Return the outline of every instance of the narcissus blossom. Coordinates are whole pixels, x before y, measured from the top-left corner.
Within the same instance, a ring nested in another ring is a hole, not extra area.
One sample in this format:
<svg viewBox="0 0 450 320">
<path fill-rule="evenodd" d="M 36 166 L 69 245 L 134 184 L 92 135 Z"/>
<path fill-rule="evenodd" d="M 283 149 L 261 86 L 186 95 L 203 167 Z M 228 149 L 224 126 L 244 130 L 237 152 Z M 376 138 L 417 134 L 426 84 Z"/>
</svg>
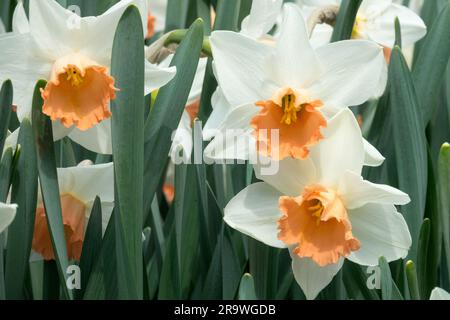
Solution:
<svg viewBox="0 0 450 320">
<path fill-rule="evenodd" d="M 437 287 L 433 289 L 431 293 L 430 300 L 450 300 L 450 294 L 446 291 L 440 288 Z"/>
<path fill-rule="evenodd" d="M 268 46 L 244 35 L 228 31 L 217 31 L 212 34 L 211 42 L 215 63 L 215 70 L 223 97 L 213 99 L 213 103 L 233 106 L 232 111 L 223 113 L 224 119 L 217 130 L 241 129 L 247 132 L 248 141 L 240 139 L 242 143 L 254 145 L 260 154 L 281 160 L 287 158 L 305 159 L 308 155 L 310 147 L 318 143 L 323 138 L 321 131 L 327 127 L 327 120 L 343 108 L 359 105 L 371 98 L 379 96 L 384 90 L 387 74 L 382 48 L 371 41 L 361 40 L 343 41 L 326 45 L 314 50 L 311 45 L 303 16 L 298 6 L 287 3 L 284 7 L 284 19 L 276 47 Z M 223 149 L 223 139 L 215 138 L 204 151 L 209 158 L 248 159 L 248 148 L 226 143 L 227 150 Z M 272 132 L 279 132 L 279 145 L 273 145 L 271 140 Z M 219 99 L 224 99 L 227 103 L 222 103 Z M 239 154 L 231 152 L 238 149 Z"/>
<path fill-rule="evenodd" d="M 394 24 L 397 16 L 401 26 L 402 42 L 405 47 L 410 46 L 426 35 L 426 26 L 420 17 L 412 10 L 399 4 L 395 3 L 391 0 L 363 0 L 357 14 L 352 36 L 355 39 L 365 39 L 374 41 L 383 46 L 388 48 L 392 48 L 395 42 L 395 29 Z M 301 0 L 304 4 L 318 7 L 333 4 L 340 5 L 341 0 Z"/>
<path fill-rule="evenodd" d="M 278 172 L 274 175 L 263 175 L 260 166 L 255 166 L 256 175 L 262 182 L 251 185 L 232 199 L 226 207 L 224 219 L 229 226 L 268 245 L 279 248 L 288 248 L 292 258 L 292 268 L 296 279 L 308 299 L 314 299 L 321 290 L 326 287 L 341 268 L 345 259 L 366 266 L 376 266 L 381 255 L 390 261 L 406 257 L 411 244 L 411 237 L 406 223 L 402 215 L 397 212 L 395 205 L 404 205 L 410 201 L 408 195 L 390 186 L 374 184 L 364 180 L 361 176 L 364 160 L 364 144 L 359 127 L 351 111 L 347 109 L 342 111 L 332 119 L 322 133 L 325 138 L 321 143 L 311 148 L 311 154 L 305 161 L 289 158 L 280 162 Z"/>
<path fill-rule="evenodd" d="M 123 13 L 129 5 L 134 4 L 138 6 L 142 15 L 143 26 L 147 23 L 147 8 L 145 0 L 122 0 L 100 16 L 80 18 L 72 12 L 65 9 L 53 0 L 30 1 L 29 23 L 24 15 L 21 3 L 19 3 L 15 14 L 17 23 L 14 32 L 0 37 L 0 45 L 3 49 L 0 58 L 0 82 L 6 79 L 11 79 L 15 89 L 14 102 L 17 106 L 17 112 L 19 120 L 30 116 L 33 91 L 37 80 L 44 79 L 49 82 L 42 92 L 43 104 L 43 112 L 53 120 L 55 140 L 68 136 L 76 142 L 95 152 L 107 154 L 111 154 L 110 119 L 110 101 L 115 99 L 116 93 L 120 88 L 115 88 L 115 80 L 110 73 L 112 47 L 116 28 Z M 160 68 L 145 61 L 145 93 L 147 94 L 162 86 L 172 79 L 175 73 L 175 68 Z"/>
<path fill-rule="evenodd" d="M 69 259 L 79 261 L 81 254 L 87 223 L 96 197 L 100 197 L 102 209 L 102 223 L 103 231 L 105 231 L 114 206 L 114 171 L 112 163 L 100 165 L 91 165 L 88 163 L 83 163 L 76 167 L 64 168 L 58 169 L 58 179 L 62 213 L 63 222 Z M 41 197 L 37 206 L 34 232 L 32 246 L 33 250 L 40 255 L 46 260 L 53 260 L 55 257 L 47 224 L 47 220 L 44 205 Z"/>
<path fill-rule="evenodd" d="M 9 204 L 1 203 L 0 201 L 0 234 L 4 232 L 13 221 L 15 217 L 17 209 L 17 205 L 15 204 Z"/>
</svg>

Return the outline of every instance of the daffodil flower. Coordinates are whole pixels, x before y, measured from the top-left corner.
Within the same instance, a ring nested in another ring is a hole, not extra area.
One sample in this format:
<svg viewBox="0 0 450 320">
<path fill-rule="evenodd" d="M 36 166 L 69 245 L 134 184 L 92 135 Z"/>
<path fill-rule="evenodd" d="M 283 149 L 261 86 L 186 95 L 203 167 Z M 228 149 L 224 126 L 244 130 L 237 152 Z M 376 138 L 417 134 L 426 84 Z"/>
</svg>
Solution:
<svg viewBox="0 0 450 320">
<path fill-rule="evenodd" d="M 364 180 L 361 176 L 364 159 L 364 146 L 359 127 L 351 111 L 347 109 L 342 111 L 332 119 L 323 131 L 324 141 L 311 149 L 310 157 L 305 160 L 287 159 L 280 162 L 278 172 L 273 176 L 263 175 L 260 167 L 255 166 L 255 171 L 258 178 L 263 181 L 249 186 L 231 200 L 225 209 L 224 219 L 229 226 L 270 246 L 289 249 L 292 259 L 292 267 L 295 278 L 303 290 L 308 299 L 314 299 L 321 290 L 326 287 L 341 268 L 345 258 L 364 266 L 376 266 L 381 255 L 390 261 L 406 257 L 411 244 L 411 237 L 406 223 L 402 215 L 398 213 L 394 205 L 404 205 L 410 201 L 408 195 L 390 186 L 374 184 Z"/>
<path fill-rule="evenodd" d="M 343 41 L 323 46 L 314 50 L 310 44 L 304 19 L 298 6 L 287 3 L 284 7 L 284 22 L 275 48 L 263 44 L 253 39 L 240 34 L 228 31 L 217 31 L 212 34 L 211 42 L 215 63 L 215 70 L 223 97 L 233 109 L 225 114 L 225 118 L 218 129 L 223 132 L 229 129 L 241 129 L 247 133 L 247 140 L 239 139 L 240 143 L 255 145 L 259 154 L 281 160 L 290 157 L 300 159 L 306 158 L 309 153 L 309 148 L 323 139 L 321 132 L 327 125 L 327 120 L 343 108 L 359 105 L 371 98 L 379 96 L 384 91 L 387 73 L 382 48 L 373 42 L 364 40 Z M 215 138 L 208 146 L 205 151 L 206 156 L 213 159 L 219 158 L 248 160 L 250 149 L 227 141 L 223 149 L 224 141 L 220 138 Z M 279 132 L 279 144 L 272 146 L 271 137 L 273 132 Z M 222 104 L 213 99 L 213 103 Z"/>
<path fill-rule="evenodd" d="M 19 120 L 30 116 L 33 90 L 37 80 L 44 79 L 49 82 L 42 92 L 44 102 L 42 111 L 53 120 L 55 140 L 67 136 L 88 149 L 98 153 L 111 154 L 110 101 L 114 99 L 118 88 L 114 86 L 115 80 L 110 73 L 112 47 L 116 28 L 123 13 L 129 5 L 134 4 L 138 6 L 142 15 L 143 26 L 147 21 L 147 9 L 145 0 L 122 0 L 100 16 L 82 18 L 61 6 L 54 0 L 34 0 L 30 2 L 29 22 L 17 19 L 20 31 L 0 36 L 0 45 L 3 49 L 0 59 L 0 82 L 6 79 L 11 79 L 15 88 L 14 102 L 17 106 L 17 112 Z M 175 73 L 175 68 L 159 68 L 145 60 L 145 95 L 162 86 L 172 79 Z"/>
<path fill-rule="evenodd" d="M 394 24 L 397 16 L 400 22 L 403 46 L 407 47 L 413 44 L 426 35 L 426 27 L 423 21 L 415 12 L 408 8 L 399 4 L 395 3 L 391 0 L 363 0 L 357 14 L 352 36 L 355 39 L 365 39 L 374 41 L 387 48 L 393 48 L 395 41 L 395 29 Z M 304 4 L 312 6 L 321 6 L 333 4 L 340 5 L 341 0 L 303 0 Z"/>
<path fill-rule="evenodd" d="M 15 204 L 9 204 L 1 203 L 0 201 L 0 234 L 4 232 L 9 226 L 13 221 L 15 217 L 17 209 L 17 205 Z"/>
<path fill-rule="evenodd" d="M 81 254 L 86 227 L 96 197 L 100 197 L 102 210 L 102 224 L 103 232 L 105 231 L 112 213 L 114 206 L 114 171 L 112 163 L 97 165 L 92 165 L 89 163 L 81 163 L 78 167 L 62 168 L 58 168 L 58 178 L 62 215 L 69 259 L 79 261 Z M 34 252 L 39 254 L 46 260 L 53 260 L 55 257 L 47 224 L 46 214 L 40 193 L 36 213 L 35 225 L 32 246 Z"/>
<path fill-rule="evenodd" d="M 440 288 L 437 287 L 433 289 L 431 293 L 430 300 L 450 300 L 450 294 L 446 291 Z"/>
</svg>

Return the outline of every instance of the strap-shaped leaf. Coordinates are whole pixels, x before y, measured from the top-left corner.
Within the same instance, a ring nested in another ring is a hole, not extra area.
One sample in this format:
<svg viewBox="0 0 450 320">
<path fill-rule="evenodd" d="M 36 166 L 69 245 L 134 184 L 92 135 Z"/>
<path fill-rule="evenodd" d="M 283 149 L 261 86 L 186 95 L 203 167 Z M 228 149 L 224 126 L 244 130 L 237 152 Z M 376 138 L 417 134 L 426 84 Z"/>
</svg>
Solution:
<svg viewBox="0 0 450 320">
<path fill-rule="evenodd" d="M 60 197 L 55 159 L 52 125 L 50 118 L 42 113 L 42 108 L 43 102 L 40 90 L 46 86 L 46 82 L 42 80 L 37 83 L 34 91 L 32 111 L 32 120 L 37 156 L 37 160 L 40 184 L 50 234 L 56 259 L 57 268 L 60 280 L 62 284 L 63 292 L 66 299 L 72 299 L 73 295 L 71 291 L 67 288 L 66 284 L 68 261 L 65 234 L 63 224 Z"/>
<path fill-rule="evenodd" d="M 122 256 L 128 256 L 128 260 L 120 260 L 119 263 L 123 263 L 123 274 L 119 274 L 119 279 L 126 279 L 125 283 L 130 287 L 126 295 L 124 290 L 119 290 L 121 294 L 125 294 L 124 298 L 142 299 L 143 295 L 142 268 L 142 233 L 143 217 L 142 212 L 144 142 L 144 65 L 143 28 L 139 11 L 137 7 L 131 5 L 124 13 L 119 22 L 116 32 L 113 46 L 111 74 L 116 79 L 115 86 L 119 89 L 116 99 L 111 103 L 112 119 L 112 139 L 115 175 L 116 197 L 115 202 L 120 218 L 121 224 L 116 224 L 116 236 L 122 234 L 124 239 L 116 239 L 123 251 L 117 253 Z"/>
<path fill-rule="evenodd" d="M 34 228 L 36 211 L 38 186 L 38 177 L 37 162 L 32 125 L 28 119 L 24 119 L 21 124 L 18 140 L 21 149 L 21 155 L 18 160 L 13 177 L 11 198 L 11 202 L 18 204 L 18 207 L 15 219 L 9 228 L 7 244 L 7 255 L 5 271 L 6 273 L 6 295 L 8 299 L 24 299 L 24 285 L 26 278 L 31 250 L 32 240 Z"/>
<path fill-rule="evenodd" d="M 414 65 L 413 76 L 415 86 L 418 97 L 424 124 L 428 124 L 435 112 L 436 100 L 441 88 L 441 84 L 443 80 L 450 57 L 450 3 L 447 3 L 439 15 L 429 31 L 427 37 L 424 39 L 422 47 Z"/>
<path fill-rule="evenodd" d="M 12 109 L 13 89 L 11 81 L 8 80 L 4 82 L 0 90 L 0 154 L 3 152 L 4 144 L 6 138 L 10 120 L 11 116 Z"/>
</svg>

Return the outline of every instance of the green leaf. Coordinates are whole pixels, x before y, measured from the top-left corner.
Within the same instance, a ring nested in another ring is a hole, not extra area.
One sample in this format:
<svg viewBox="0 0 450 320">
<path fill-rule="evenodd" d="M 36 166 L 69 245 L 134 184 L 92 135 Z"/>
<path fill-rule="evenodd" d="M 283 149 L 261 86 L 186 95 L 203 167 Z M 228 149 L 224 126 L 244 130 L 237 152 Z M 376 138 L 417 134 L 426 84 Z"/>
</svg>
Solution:
<svg viewBox="0 0 450 320">
<path fill-rule="evenodd" d="M 10 188 L 12 173 L 14 158 L 13 152 L 12 148 L 7 148 L 4 153 L 0 163 L 0 202 L 6 202 L 8 194 Z"/>
<path fill-rule="evenodd" d="M 194 271 L 199 269 L 195 267 L 199 244 L 200 234 L 200 221 L 197 184 L 192 185 L 196 178 L 195 165 L 180 165 L 175 167 L 175 225 L 178 255 L 180 277 L 182 298 L 186 299 L 189 294 L 191 282 L 194 282 Z"/>
<path fill-rule="evenodd" d="M 384 257 L 380 257 L 379 261 L 379 265 L 381 273 L 381 286 L 382 300 L 404 300 L 397 286 L 393 280 L 391 275 L 391 271 L 389 265 L 387 261 Z"/>
<path fill-rule="evenodd" d="M 367 287 L 368 275 L 362 267 L 346 259 L 343 268 L 343 280 L 348 294 L 351 299 L 379 300 L 380 298 L 376 290 L 370 289 Z"/>
<path fill-rule="evenodd" d="M 116 81 L 115 86 L 120 90 L 111 105 L 112 117 L 112 137 L 116 192 L 117 196 L 115 201 L 120 218 L 121 224 L 116 224 L 116 235 L 123 234 L 123 239 L 117 239 L 118 243 L 123 243 L 124 252 L 117 253 L 128 257 L 128 260 L 122 261 L 124 265 L 124 274 L 119 275 L 119 280 L 124 279 L 131 290 L 126 293 L 120 290 L 127 298 L 142 299 L 143 291 L 142 234 L 143 216 L 142 212 L 143 204 L 143 184 L 144 134 L 144 65 L 143 28 L 139 11 L 137 7 L 131 5 L 124 13 L 119 23 L 113 44 L 111 74 Z"/>
<path fill-rule="evenodd" d="M 342 0 L 339 11 L 333 31 L 331 42 L 333 42 L 350 39 L 351 38 L 358 10 L 361 4 L 362 0 Z"/>
<path fill-rule="evenodd" d="M 430 152 L 428 152 L 428 176 L 427 199 L 425 214 L 425 217 L 430 220 L 430 234 L 427 249 L 423 252 L 422 257 L 426 252 L 426 272 L 425 276 L 422 280 L 423 284 L 421 291 L 424 297 L 428 297 L 438 282 L 439 268 L 441 260 L 442 246 L 442 227 L 439 209 L 439 199 L 435 174 L 432 157 Z M 420 267 L 420 259 L 418 259 L 419 265 Z M 419 247 L 421 244 L 419 241 Z M 419 248 L 419 254 L 421 251 Z M 423 230 L 424 225 L 422 225 Z"/>
<path fill-rule="evenodd" d="M 167 0 L 167 4 L 166 13 L 167 11 L 165 30 L 166 33 L 173 30 L 185 28 L 186 25 L 190 1 L 182 0 Z"/>
<path fill-rule="evenodd" d="M 201 20 L 197 20 L 193 24 L 178 48 L 170 65 L 177 67 L 177 73 L 175 78 L 168 84 L 160 89 L 154 106 L 147 120 L 145 127 L 145 159 L 144 182 L 146 192 L 146 196 L 144 200 L 144 221 L 149 211 L 153 197 L 159 185 L 165 169 L 171 145 L 171 141 L 172 133 L 177 129 L 183 113 L 195 75 L 202 46 L 203 38 L 203 24 Z"/>
<path fill-rule="evenodd" d="M 31 250 L 35 220 L 37 202 L 38 182 L 37 160 L 32 126 L 28 119 L 24 119 L 21 124 L 18 140 L 18 143 L 21 147 L 21 155 L 18 160 L 12 183 L 11 202 L 18 204 L 18 208 L 15 219 L 9 228 L 8 232 L 6 266 L 5 268 L 6 274 L 6 295 L 8 299 L 24 299 L 24 285 L 28 268 Z"/>
<path fill-rule="evenodd" d="M 413 245 L 409 254 L 410 257 L 416 257 L 417 253 L 417 243 L 420 229 L 423 219 L 426 201 L 427 179 L 428 162 L 427 155 L 427 145 L 424 128 L 421 120 L 419 107 L 411 76 L 407 65 L 399 47 L 395 47 L 392 52 L 389 73 L 390 85 L 389 102 L 392 124 L 392 138 L 395 149 L 395 158 L 398 175 L 398 187 L 410 196 L 411 202 L 400 209 L 403 214 L 410 230 L 413 241 Z"/>
<path fill-rule="evenodd" d="M 418 263 L 417 267 L 418 271 L 418 280 L 420 291 L 422 298 L 429 296 L 429 293 L 427 293 L 427 280 L 428 274 L 431 270 L 428 270 L 429 248 L 430 239 L 431 235 L 430 234 L 431 224 L 430 219 L 426 218 L 423 222 L 420 232 L 418 250 Z"/>
<path fill-rule="evenodd" d="M 52 126 L 51 119 L 42 113 L 42 108 L 43 102 L 40 90 L 46 87 L 46 82 L 41 80 L 36 85 L 33 97 L 32 112 L 32 121 L 37 154 L 39 177 L 42 195 L 49 229 L 57 264 L 57 268 L 61 283 L 63 283 L 63 292 L 66 299 L 73 299 L 73 294 L 65 285 L 67 276 L 66 272 L 68 265 L 68 261 L 65 235 L 62 217 L 59 188 L 56 168 Z"/>
<path fill-rule="evenodd" d="M 4 145 L 6 138 L 9 125 L 12 111 L 12 107 L 13 89 L 11 81 L 7 79 L 3 84 L 0 91 L 0 153 L 4 152 L 3 151 Z"/>
<path fill-rule="evenodd" d="M 405 269 L 410 293 L 412 301 L 413 300 L 420 300 L 420 293 L 418 279 L 416 269 L 414 264 L 410 259 L 406 264 Z"/>
<path fill-rule="evenodd" d="M 423 45 L 417 58 L 413 71 L 413 77 L 421 112 L 425 126 L 430 121 L 435 111 L 436 102 L 450 57 L 450 3 L 447 2 L 446 6 L 441 12 L 432 26 L 423 42 Z"/>
<path fill-rule="evenodd" d="M 254 283 L 254 279 L 251 275 L 247 273 L 242 277 L 239 289 L 238 298 L 240 300 L 257 300 Z"/>
<path fill-rule="evenodd" d="M 448 277 L 450 278 L 450 209 L 450 200 L 449 196 L 450 192 L 450 145 L 446 142 L 442 147 L 440 153 L 438 163 L 439 196 L 439 212 L 440 214 L 439 221 L 442 225 L 444 248 L 445 252 L 445 256 L 446 260 Z"/>
<path fill-rule="evenodd" d="M 249 249 L 249 260 L 250 272 L 254 278 L 257 297 L 260 299 L 274 299 L 277 293 L 278 277 L 278 266 L 275 262 L 277 259 L 279 253 L 279 249 L 276 249 L 263 244 L 253 239 L 249 239 L 248 245 Z"/>
<path fill-rule="evenodd" d="M 103 238 L 101 246 L 101 250 L 98 258 L 95 262 L 89 278 L 89 279 L 83 299 L 90 300 L 119 299 L 120 297 L 118 285 L 117 261 L 116 246 L 116 227 L 115 229 L 116 221 L 115 215 L 118 213 L 114 209 Z"/>
<path fill-rule="evenodd" d="M 77 293 L 77 297 L 83 297 L 89 281 L 90 275 L 98 258 L 100 255 L 102 244 L 102 214 L 101 201 L 99 197 L 96 197 L 91 212 L 88 225 L 85 234 L 80 262 L 80 270 L 82 270 L 81 279 L 81 290 Z"/>
<path fill-rule="evenodd" d="M 179 271 L 179 266 L 177 250 L 177 243 L 176 239 L 175 230 L 172 230 L 167 243 L 167 248 L 163 263 L 160 280 L 159 288 L 159 292 L 158 299 L 164 300 L 171 299 L 181 299 L 181 281 Z"/>
</svg>

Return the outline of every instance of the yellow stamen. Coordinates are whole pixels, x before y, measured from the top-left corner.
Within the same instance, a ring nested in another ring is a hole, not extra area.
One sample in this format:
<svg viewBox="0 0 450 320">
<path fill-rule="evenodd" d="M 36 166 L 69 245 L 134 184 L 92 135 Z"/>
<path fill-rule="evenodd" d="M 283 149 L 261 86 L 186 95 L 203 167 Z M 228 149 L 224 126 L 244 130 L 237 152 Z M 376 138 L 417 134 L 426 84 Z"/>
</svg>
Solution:
<svg viewBox="0 0 450 320">
<path fill-rule="evenodd" d="M 355 23 L 352 32 L 352 39 L 356 39 L 361 38 L 362 34 L 362 30 L 367 22 L 367 20 L 364 16 L 358 15 L 355 20 Z"/>
<path fill-rule="evenodd" d="M 312 211 L 312 215 L 317 218 L 316 224 L 319 225 L 320 223 L 321 217 L 324 210 L 324 208 L 323 204 L 319 201 L 317 201 L 317 204 L 308 208 L 309 211 Z"/>
<path fill-rule="evenodd" d="M 81 73 L 76 67 L 70 66 L 66 69 L 67 79 L 69 81 L 71 81 L 72 86 L 78 87 L 79 86 L 83 83 L 84 80 L 82 75 L 81 74 Z"/>
<path fill-rule="evenodd" d="M 297 113 L 300 111 L 301 107 L 295 105 L 295 101 L 296 99 L 294 94 L 286 94 L 282 99 L 282 107 L 284 114 L 282 118 L 281 123 L 284 123 L 288 125 L 297 121 Z"/>
</svg>

